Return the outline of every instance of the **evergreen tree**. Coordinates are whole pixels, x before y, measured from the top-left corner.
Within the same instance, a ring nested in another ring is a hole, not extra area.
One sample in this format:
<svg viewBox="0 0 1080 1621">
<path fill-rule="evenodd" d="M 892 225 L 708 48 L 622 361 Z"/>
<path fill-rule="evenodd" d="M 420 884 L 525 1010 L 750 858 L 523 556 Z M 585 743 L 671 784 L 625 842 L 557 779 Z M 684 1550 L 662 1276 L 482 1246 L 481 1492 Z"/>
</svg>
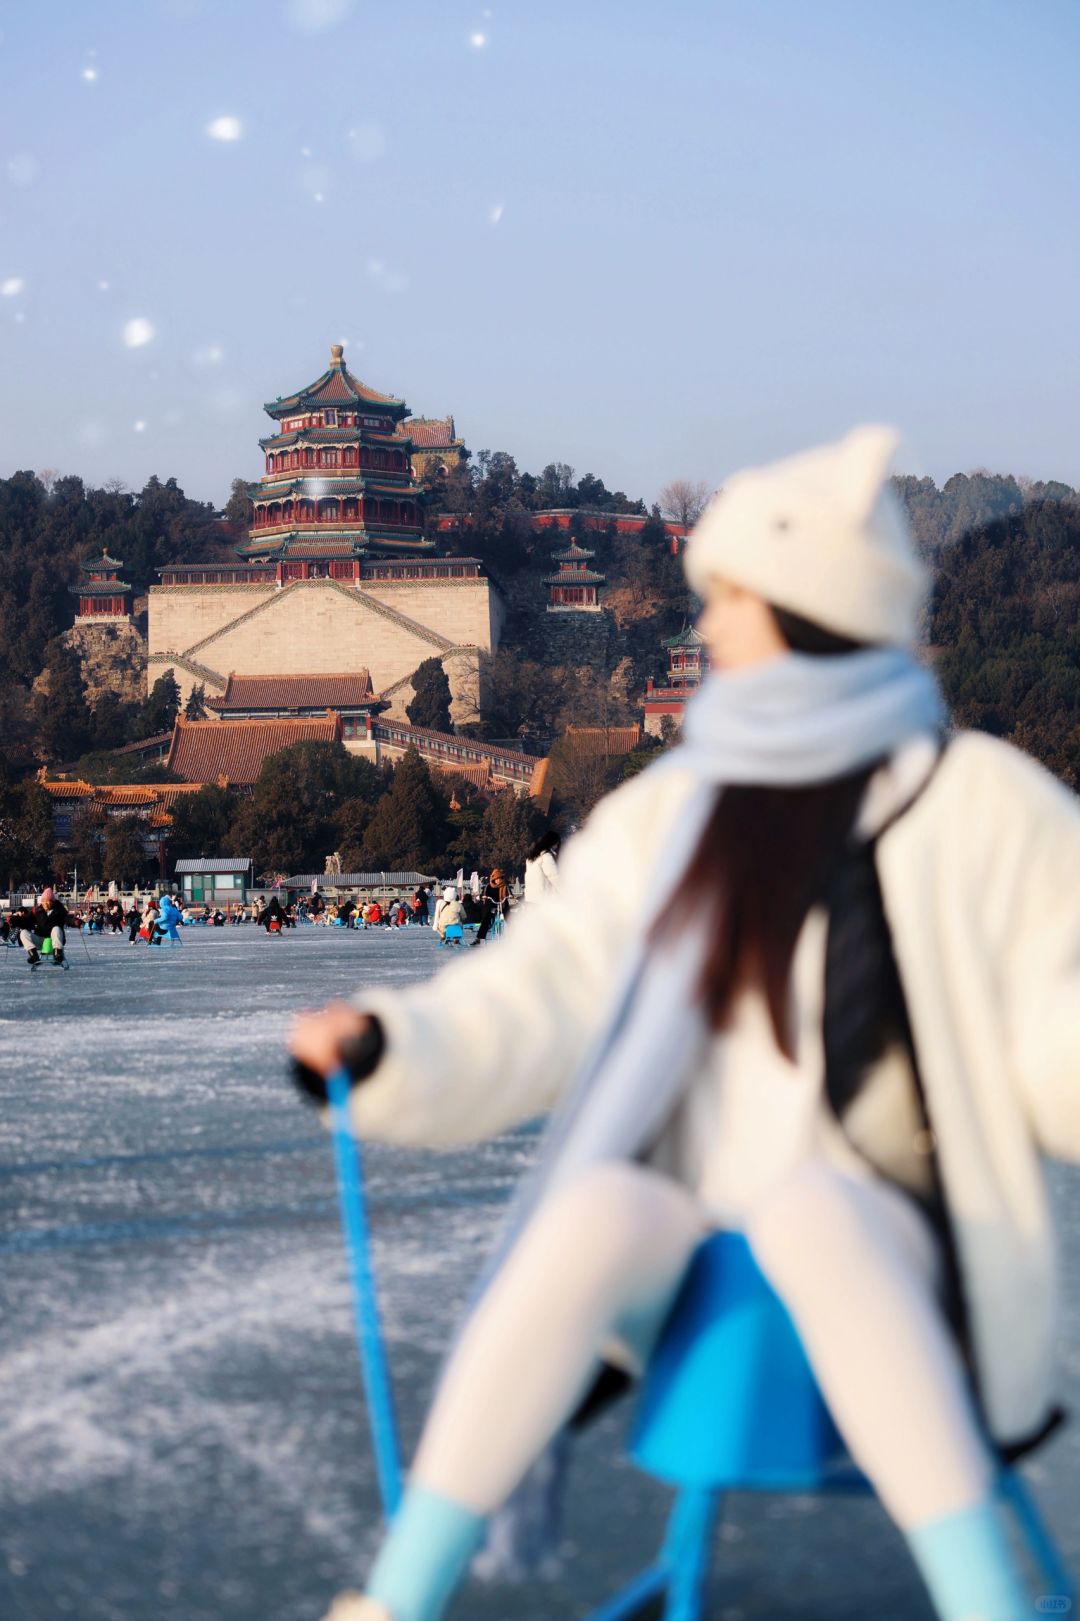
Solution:
<svg viewBox="0 0 1080 1621">
<path fill-rule="evenodd" d="M 449 833 L 447 804 L 433 783 L 429 770 L 415 749 L 409 749 L 396 767 L 390 788 L 379 800 L 358 852 L 359 869 L 369 871 L 414 870 L 425 872 L 443 860 Z"/>
<path fill-rule="evenodd" d="M 433 730 L 448 732 L 452 729 L 450 709 L 451 691 L 448 678 L 441 662 L 436 656 L 423 661 L 413 675 L 414 697 L 407 706 L 406 713 L 411 724 Z"/>
<path fill-rule="evenodd" d="M 106 827 L 101 861 L 102 875 L 106 881 L 116 881 L 118 885 L 136 881 L 153 872 L 154 859 L 146 854 L 143 841 L 144 824 L 138 816 L 109 819 Z"/>
<path fill-rule="evenodd" d="M 185 718 L 189 720 L 199 720 L 207 718 L 207 710 L 205 700 L 205 685 L 200 682 L 193 686 L 184 707 Z"/>
<path fill-rule="evenodd" d="M 179 709 L 180 692 L 174 671 L 171 667 L 156 679 L 148 697 L 140 708 L 138 720 L 138 735 L 142 737 L 156 736 L 172 729 Z"/>
<path fill-rule="evenodd" d="M 9 890 L 21 882 L 32 882 L 39 888 L 54 867 L 56 846 L 50 798 L 35 779 L 19 784 L 0 784 L 0 874 Z"/>
<path fill-rule="evenodd" d="M 96 751 L 108 751 L 122 746 L 126 739 L 127 710 L 116 692 L 112 690 L 105 690 L 98 698 L 93 711 L 92 747 Z"/>
<path fill-rule="evenodd" d="M 71 867 L 77 870 L 79 884 L 83 885 L 100 880 L 103 875 L 102 857 L 107 823 L 107 818 L 103 809 L 90 801 L 79 807 L 73 818 L 66 846 Z"/>
<path fill-rule="evenodd" d="M 207 856 L 227 856 L 235 853 L 230 847 L 230 833 L 240 808 L 240 797 L 236 789 L 206 786 L 199 793 L 179 795 L 171 812 L 171 824 L 168 840 L 169 860 Z"/>
<path fill-rule="evenodd" d="M 348 872 L 361 870 L 357 865 L 362 850 L 363 840 L 372 818 L 374 810 L 374 802 L 359 798 L 352 798 L 343 802 L 335 813 L 333 819 L 338 839 L 337 848 L 341 856 L 342 870 Z"/>
<path fill-rule="evenodd" d="M 231 831 L 232 853 L 253 856 L 257 870 L 291 873 L 322 870 L 326 855 L 340 847 L 335 815 L 344 800 L 358 798 L 373 801 L 383 788 L 383 776 L 371 762 L 351 755 L 339 743 L 301 742 L 282 750 L 265 760 L 249 799 L 242 804 Z"/>
<path fill-rule="evenodd" d="M 512 788 L 507 788 L 492 799 L 484 813 L 480 833 L 480 860 L 487 867 L 498 865 L 506 872 L 522 872 L 529 850 L 542 830 L 545 819 L 534 800 Z"/>
<path fill-rule="evenodd" d="M 80 662 L 75 652 L 58 639 L 49 646 L 45 672 L 45 689 L 35 694 L 34 709 L 39 743 L 47 758 L 55 762 L 74 759 L 88 747 L 92 733 L 92 718 L 87 704 Z"/>
<path fill-rule="evenodd" d="M 224 510 L 224 518 L 226 523 L 235 528 L 246 529 L 250 521 L 251 503 L 249 492 L 249 481 L 242 478 L 234 478 L 231 483 L 229 500 Z"/>
</svg>

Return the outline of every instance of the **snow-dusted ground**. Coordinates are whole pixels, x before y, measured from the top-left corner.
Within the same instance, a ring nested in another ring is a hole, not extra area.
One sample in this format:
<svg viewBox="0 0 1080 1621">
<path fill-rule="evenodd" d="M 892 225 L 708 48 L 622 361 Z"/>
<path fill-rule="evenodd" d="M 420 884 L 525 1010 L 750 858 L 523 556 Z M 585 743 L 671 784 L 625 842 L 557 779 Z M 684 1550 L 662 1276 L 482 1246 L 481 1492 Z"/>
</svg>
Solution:
<svg viewBox="0 0 1080 1621">
<path fill-rule="evenodd" d="M 0 956 L 0 1618 L 16 1621 L 314 1621 L 331 1591 L 360 1577 L 378 1527 L 373 1472 L 363 1416 L 327 1144 L 287 1082 L 280 1041 L 290 1011 L 362 983 L 415 981 L 437 968 L 440 955 L 428 931 L 349 933 L 308 929 L 270 941 L 260 930 L 187 930 L 183 949 L 156 953 L 116 937 L 71 943 L 72 972 L 27 971 L 15 950 Z M 368 1169 L 390 1358 L 407 1442 L 413 1438 L 439 1357 L 512 1183 L 533 1149 L 525 1133 L 468 1152 L 438 1155 L 369 1151 Z M 721 1544 L 716 1617 L 914 1620 L 928 1614 L 898 1540 L 872 1504 L 745 1498 L 734 1505 Z M 470 1590 L 455 1613 L 489 1621 L 553 1621 L 580 1615 L 653 1550 L 666 1495 L 618 1460 L 619 1412 L 586 1438 L 574 1476 L 563 1577 L 550 1588 Z M 1080 1443 L 1071 1432 L 1048 1449 L 1034 1471 L 1047 1512 L 1080 1565 Z M 1066 1235 L 1069 1294 L 1067 1393 L 1080 1408 L 1080 1176 L 1058 1171 L 1053 1181 Z"/>
</svg>

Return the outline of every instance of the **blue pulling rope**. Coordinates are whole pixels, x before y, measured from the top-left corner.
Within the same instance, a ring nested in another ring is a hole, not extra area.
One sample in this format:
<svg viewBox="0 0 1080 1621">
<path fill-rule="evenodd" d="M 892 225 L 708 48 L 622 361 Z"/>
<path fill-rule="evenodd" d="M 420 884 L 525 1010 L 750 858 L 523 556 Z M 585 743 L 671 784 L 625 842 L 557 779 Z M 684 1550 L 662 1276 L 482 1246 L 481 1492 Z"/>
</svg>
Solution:
<svg viewBox="0 0 1080 1621">
<path fill-rule="evenodd" d="M 342 1227 L 351 1277 L 358 1349 L 384 1517 L 389 1521 L 396 1513 L 401 1497 L 401 1470 L 393 1399 L 378 1312 L 364 1199 L 360 1150 L 350 1125 L 348 1110 L 350 1078 L 343 1068 L 328 1077 L 333 1147 Z"/>
</svg>

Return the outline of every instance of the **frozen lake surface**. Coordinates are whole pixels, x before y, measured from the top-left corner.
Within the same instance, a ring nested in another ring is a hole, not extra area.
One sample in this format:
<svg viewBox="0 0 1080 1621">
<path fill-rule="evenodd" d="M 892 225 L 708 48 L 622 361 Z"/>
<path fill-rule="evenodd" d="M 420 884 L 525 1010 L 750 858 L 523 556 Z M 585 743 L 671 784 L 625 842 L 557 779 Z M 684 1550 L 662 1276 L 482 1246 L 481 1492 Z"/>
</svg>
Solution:
<svg viewBox="0 0 1080 1621">
<path fill-rule="evenodd" d="M 316 1621 L 332 1591 L 359 1581 L 378 1530 L 374 1475 L 363 1415 L 328 1144 L 289 1086 L 280 1042 L 290 1012 L 365 983 L 415 981 L 438 969 L 441 954 L 428 930 L 357 933 L 306 929 L 276 940 L 250 929 L 188 930 L 182 950 L 151 952 L 117 937 L 71 942 L 72 971 L 27 970 L 13 949 L 0 962 L 0 1619 L 26 1621 Z M 407 1446 L 412 1444 L 441 1352 L 533 1139 L 525 1132 L 470 1151 L 435 1155 L 375 1149 L 367 1154 L 377 1261 L 392 1369 Z M 901 1543 L 873 1503 L 744 1497 L 733 1502 L 719 1548 L 714 1618 L 917 1621 L 929 1615 Z M 562 1577 L 549 1587 L 470 1587 L 453 1613 L 483 1621 L 562 1621 L 582 1614 L 653 1553 L 668 1497 L 619 1458 L 624 1409 L 588 1434 L 574 1470 Z M 1072 1428 L 1045 1449 L 1029 1472 L 1068 1556 L 1080 1566 L 1080 1441 Z M 1065 1395 L 1080 1408 L 1080 1175 L 1056 1167 L 1051 1178 L 1066 1249 Z"/>
</svg>

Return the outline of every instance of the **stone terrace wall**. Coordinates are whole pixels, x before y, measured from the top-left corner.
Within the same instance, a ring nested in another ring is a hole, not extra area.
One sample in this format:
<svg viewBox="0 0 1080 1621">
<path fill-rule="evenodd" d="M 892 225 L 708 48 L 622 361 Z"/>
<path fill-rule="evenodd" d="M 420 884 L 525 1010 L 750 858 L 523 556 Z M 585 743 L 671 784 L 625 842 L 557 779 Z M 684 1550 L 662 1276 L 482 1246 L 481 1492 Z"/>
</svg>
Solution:
<svg viewBox="0 0 1080 1621">
<path fill-rule="evenodd" d="M 437 632 L 456 645 L 470 644 L 491 652 L 497 647 L 502 627 L 503 613 L 499 595 L 486 579 L 453 579 L 440 581 L 412 581 L 364 580 L 363 587 L 365 594 L 378 598 L 397 611 Z"/>
</svg>

